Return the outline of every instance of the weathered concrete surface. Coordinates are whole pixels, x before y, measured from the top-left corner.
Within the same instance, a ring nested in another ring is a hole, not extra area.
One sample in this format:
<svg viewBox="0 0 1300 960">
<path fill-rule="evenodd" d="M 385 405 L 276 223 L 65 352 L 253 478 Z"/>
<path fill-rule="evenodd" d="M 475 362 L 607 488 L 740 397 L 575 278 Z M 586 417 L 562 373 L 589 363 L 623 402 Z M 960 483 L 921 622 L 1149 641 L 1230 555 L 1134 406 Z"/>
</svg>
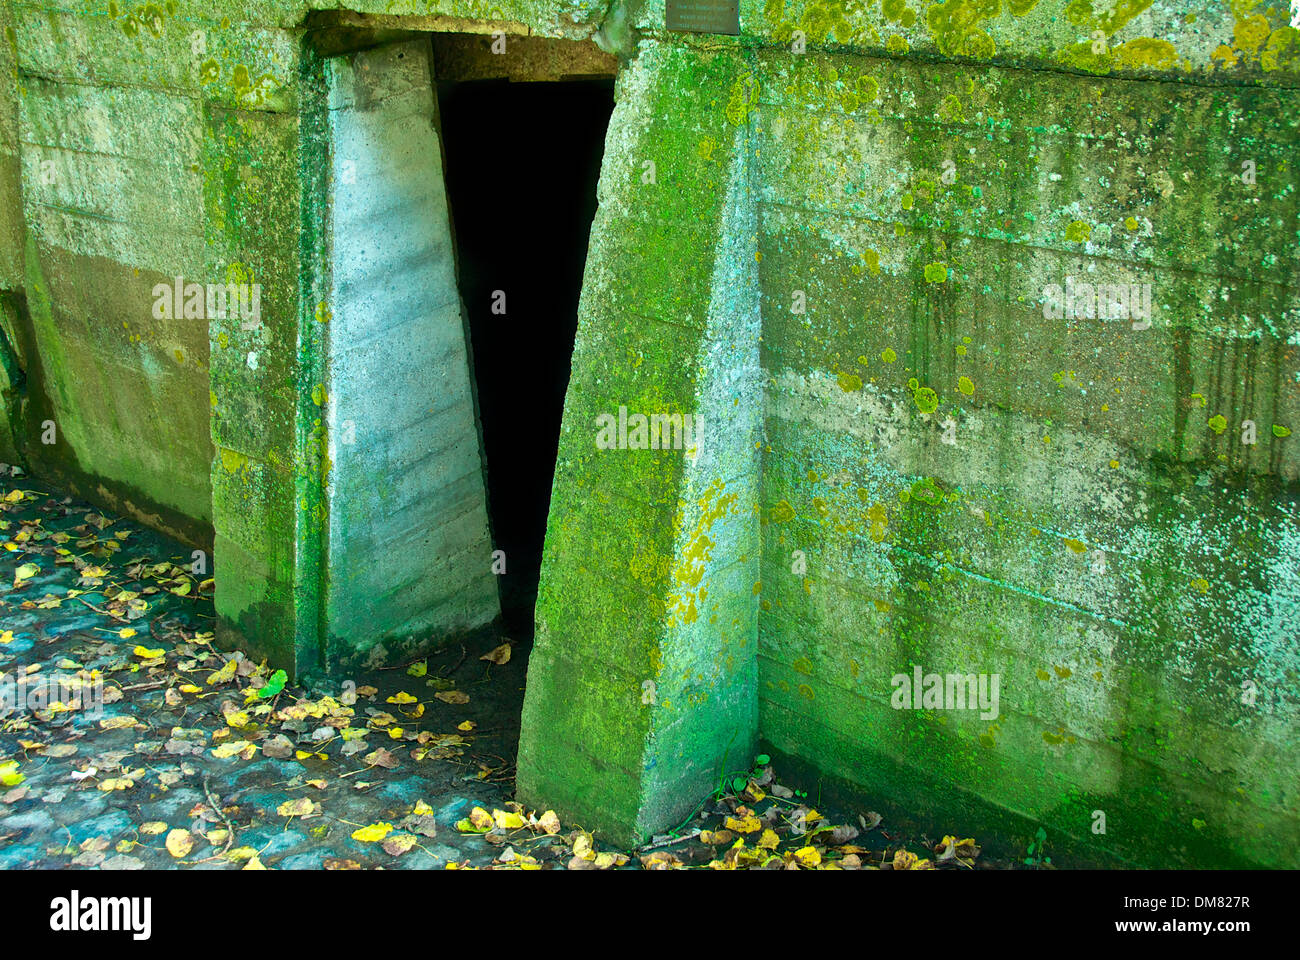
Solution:
<svg viewBox="0 0 1300 960">
<path fill-rule="evenodd" d="M 318 393 L 329 419 L 329 534 L 325 624 L 330 665 L 376 654 L 382 642 L 389 656 L 404 658 L 408 642 L 426 643 L 430 633 L 445 635 L 479 627 L 500 615 L 496 578 L 493 574 L 480 438 L 449 223 L 427 38 L 329 60 L 331 153 L 329 343 L 325 379 Z"/>
<path fill-rule="evenodd" d="M 756 609 L 751 592 L 758 556 L 751 509 L 757 490 L 757 340 L 752 211 L 747 210 L 747 130 L 713 110 L 714 90 L 740 86 L 745 66 L 735 57 L 649 44 L 640 59 L 620 75 L 598 192 L 600 202 L 587 265 L 538 598 L 536 646 L 530 666 L 518 775 L 521 798 L 547 797 L 622 842 L 632 842 L 685 817 L 727 768 L 747 763 L 757 737 L 754 691 Z M 596 417 L 617 415 L 621 404 L 632 414 L 691 414 L 704 420 L 698 450 L 598 449 Z"/>
<path fill-rule="evenodd" d="M 1052 75 L 772 53 L 764 56 L 760 129 L 765 370 L 769 371 L 761 660 L 762 733 L 777 745 L 920 809 L 937 778 L 1111 852 L 1201 862 L 1295 863 L 1288 836 L 1296 824 L 1298 579 L 1296 423 L 1300 421 L 1295 228 L 1298 202 L 1289 171 L 1300 134 L 1284 93 L 1076 79 Z M 1001 675 L 1001 714 L 991 722 L 970 711 L 916 713 L 890 709 L 892 675 L 928 671 Z M 1067 279 L 1153 284 L 1151 328 L 1118 319 L 1044 319 L 1044 288 Z M 1249 186 L 1240 179 L 1245 158 L 1271 173 Z M 789 574 L 793 549 L 807 554 L 807 577 Z M 1091 832 L 1097 809 L 1109 818 L 1105 835 Z M 793 290 L 805 292 L 806 313 L 792 311 Z M 1255 424 L 1255 443 L 1242 444 L 1244 420 Z"/>
</svg>

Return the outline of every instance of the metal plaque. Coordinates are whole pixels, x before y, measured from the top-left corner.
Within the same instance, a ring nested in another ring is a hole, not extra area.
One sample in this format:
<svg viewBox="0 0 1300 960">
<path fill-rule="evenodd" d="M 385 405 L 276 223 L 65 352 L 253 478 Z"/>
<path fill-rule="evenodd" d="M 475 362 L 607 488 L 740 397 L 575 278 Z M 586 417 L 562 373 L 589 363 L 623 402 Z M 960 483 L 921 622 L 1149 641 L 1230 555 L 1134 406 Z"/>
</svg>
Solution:
<svg viewBox="0 0 1300 960">
<path fill-rule="evenodd" d="M 666 0 L 665 27 L 671 31 L 739 35 L 739 0 Z"/>
</svg>

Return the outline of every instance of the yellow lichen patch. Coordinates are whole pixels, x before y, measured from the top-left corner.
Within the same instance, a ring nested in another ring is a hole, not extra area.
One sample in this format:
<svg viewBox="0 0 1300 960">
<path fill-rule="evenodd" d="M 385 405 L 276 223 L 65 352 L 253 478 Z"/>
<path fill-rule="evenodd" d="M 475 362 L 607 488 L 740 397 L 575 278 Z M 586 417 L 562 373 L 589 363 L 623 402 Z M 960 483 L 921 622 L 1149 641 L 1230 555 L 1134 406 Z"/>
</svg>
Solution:
<svg viewBox="0 0 1300 960">
<path fill-rule="evenodd" d="M 837 376 L 837 380 L 839 388 L 845 392 L 855 392 L 861 390 L 863 386 L 863 382 L 860 376 L 850 373 L 840 372 Z"/>
<path fill-rule="evenodd" d="M 243 455 L 237 452 L 223 447 L 220 454 L 223 468 L 227 473 L 234 473 L 239 470 L 246 468 L 247 462 L 247 458 Z"/>
<path fill-rule="evenodd" d="M 972 380 L 965 376 L 958 377 L 958 388 L 961 393 L 968 396 L 973 395 L 974 389 L 974 384 Z"/>
<path fill-rule="evenodd" d="M 878 543 L 884 540 L 888 525 L 888 515 L 886 507 L 881 503 L 874 503 L 868 508 L 867 515 L 870 522 L 870 528 L 869 533 L 873 541 Z"/>
<path fill-rule="evenodd" d="M 941 283 L 946 281 L 948 276 L 948 268 L 944 263 L 940 262 L 926 264 L 924 268 L 924 278 L 926 282 L 933 283 Z"/>
<path fill-rule="evenodd" d="M 1084 221 L 1079 220 L 1075 220 L 1068 225 L 1065 232 L 1066 241 L 1079 242 L 1083 242 L 1089 240 L 1091 235 L 1091 225 Z"/>
</svg>

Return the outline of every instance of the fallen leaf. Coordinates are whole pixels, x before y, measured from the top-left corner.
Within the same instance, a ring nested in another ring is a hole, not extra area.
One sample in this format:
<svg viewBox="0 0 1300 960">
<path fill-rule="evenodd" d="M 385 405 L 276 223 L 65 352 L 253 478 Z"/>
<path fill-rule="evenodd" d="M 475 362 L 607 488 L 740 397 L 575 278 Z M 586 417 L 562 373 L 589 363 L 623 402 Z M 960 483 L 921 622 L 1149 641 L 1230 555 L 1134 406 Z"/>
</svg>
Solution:
<svg viewBox="0 0 1300 960">
<path fill-rule="evenodd" d="M 300 816 L 309 816 L 320 806 L 306 797 L 300 797 L 294 800 L 286 801 L 278 806 L 276 811 L 278 815 L 287 817 Z"/>
<path fill-rule="evenodd" d="M 480 660 L 485 660 L 498 665 L 504 665 L 510 661 L 512 653 L 512 646 L 508 643 L 503 643 L 485 654 L 479 657 Z"/>
<path fill-rule="evenodd" d="M 189 830 L 177 828 L 170 831 L 165 841 L 165 846 L 168 852 L 175 858 L 179 859 L 184 857 L 190 853 L 193 847 L 193 838 Z"/>
<path fill-rule="evenodd" d="M 498 810 L 494 810 L 492 815 L 497 827 L 504 830 L 515 829 L 519 829 L 525 827 L 525 822 L 521 816 L 517 813 Z"/>
<path fill-rule="evenodd" d="M 400 760 L 397 755 L 384 748 L 378 748 L 363 758 L 367 764 L 380 766 L 389 769 L 397 768 L 400 764 Z"/>
<path fill-rule="evenodd" d="M 470 697 L 461 691 L 457 690 L 451 690 L 449 691 L 439 691 L 434 694 L 435 698 L 444 702 L 451 704 L 464 704 L 470 702 Z"/>
<path fill-rule="evenodd" d="M 399 856 L 409 851 L 417 845 L 418 839 L 415 835 L 407 833 L 393 835 L 382 840 L 381 847 L 389 854 L 393 856 Z"/>
<path fill-rule="evenodd" d="M 393 824 L 383 822 L 360 828 L 352 833 L 352 838 L 362 842 L 377 842 L 383 840 L 393 829 Z"/>
<path fill-rule="evenodd" d="M 555 811 L 551 810 L 547 810 L 538 820 L 538 825 L 545 832 L 550 835 L 554 835 L 559 833 L 561 829 L 561 823 Z"/>
</svg>

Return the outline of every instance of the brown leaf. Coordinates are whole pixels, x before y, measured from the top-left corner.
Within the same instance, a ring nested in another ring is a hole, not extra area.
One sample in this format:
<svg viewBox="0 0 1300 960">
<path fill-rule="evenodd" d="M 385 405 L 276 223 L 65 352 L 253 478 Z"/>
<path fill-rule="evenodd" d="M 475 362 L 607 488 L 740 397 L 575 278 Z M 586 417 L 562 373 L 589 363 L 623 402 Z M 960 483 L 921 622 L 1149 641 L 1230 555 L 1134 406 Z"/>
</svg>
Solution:
<svg viewBox="0 0 1300 960">
<path fill-rule="evenodd" d="M 368 765 L 377 765 L 389 769 L 397 768 L 400 764 L 400 760 L 397 755 L 384 748 L 379 748 L 366 755 L 363 759 Z"/>
<path fill-rule="evenodd" d="M 294 742 L 284 734 L 279 734 L 265 741 L 263 745 L 263 752 L 265 756 L 275 759 L 288 759 L 294 755 Z"/>
<path fill-rule="evenodd" d="M 393 834 L 381 841 L 381 846 L 386 852 L 395 857 L 400 856 L 414 848 L 418 842 L 417 837 L 412 834 L 403 833 L 401 834 Z"/>
<path fill-rule="evenodd" d="M 444 702 L 451 704 L 464 704 L 470 702 L 470 697 L 466 694 L 458 690 L 451 690 L 449 691 L 439 691 L 434 694 L 435 698 Z"/>
<path fill-rule="evenodd" d="M 512 646 L 507 642 L 496 647 L 486 654 L 482 655 L 479 659 L 489 661 L 498 665 L 504 665 L 510 661 L 512 653 Z"/>
</svg>

